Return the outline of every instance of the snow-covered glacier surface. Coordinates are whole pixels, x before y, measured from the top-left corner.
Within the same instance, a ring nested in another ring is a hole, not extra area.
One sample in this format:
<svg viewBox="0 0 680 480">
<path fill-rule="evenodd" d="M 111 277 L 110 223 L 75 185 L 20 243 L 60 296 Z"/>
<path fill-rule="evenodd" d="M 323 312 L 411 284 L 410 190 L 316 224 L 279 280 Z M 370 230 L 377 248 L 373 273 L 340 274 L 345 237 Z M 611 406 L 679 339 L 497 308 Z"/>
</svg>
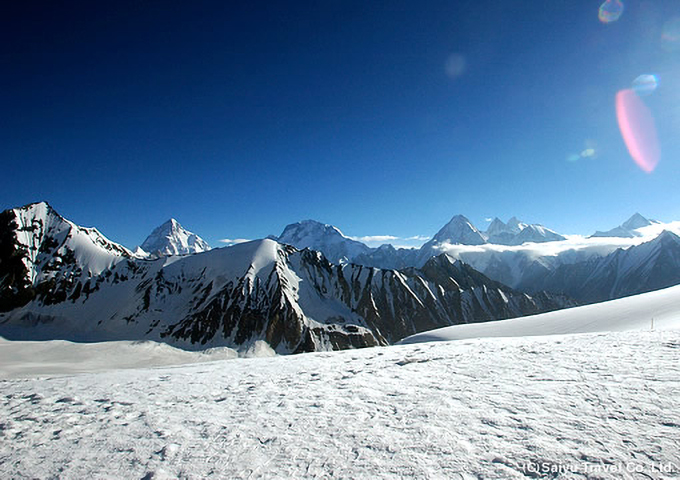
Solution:
<svg viewBox="0 0 680 480">
<path fill-rule="evenodd" d="M 268 358 L 239 359 L 170 367 L 132 369 L 68 376 L 0 380 L 0 478 L 404 478 L 680 478 L 680 331 L 633 331 L 563 336 L 475 339 Z"/>
<path fill-rule="evenodd" d="M 656 330 L 680 330 L 680 285 L 660 290 L 604 302 L 518 318 L 484 323 L 459 325 L 432 330 L 407 337 L 400 342 L 405 344 L 435 341 L 448 341 L 475 338 L 492 337 L 514 337 L 621 331 Z"/>
</svg>

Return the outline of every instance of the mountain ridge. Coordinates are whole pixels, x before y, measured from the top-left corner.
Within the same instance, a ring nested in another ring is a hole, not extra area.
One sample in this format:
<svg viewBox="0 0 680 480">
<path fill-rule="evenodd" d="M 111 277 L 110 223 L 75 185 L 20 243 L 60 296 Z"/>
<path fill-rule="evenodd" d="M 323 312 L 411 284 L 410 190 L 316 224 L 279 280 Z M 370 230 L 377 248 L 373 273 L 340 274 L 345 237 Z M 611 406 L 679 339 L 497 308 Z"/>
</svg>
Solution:
<svg viewBox="0 0 680 480">
<path fill-rule="evenodd" d="M 0 236 L 19 246 L 28 236 L 40 256 L 34 276 L 22 275 L 23 283 L 7 284 L 8 275 L 0 276 L 0 287 L 7 305 L 0 317 L 0 334 L 11 338 L 89 341 L 150 339 L 192 349 L 220 346 L 244 348 L 261 339 L 281 354 L 388 344 L 410 334 L 440 326 L 510 317 L 574 305 L 566 296 L 529 296 L 493 281 L 480 273 L 445 258 L 428 263 L 425 273 L 416 269 L 392 270 L 329 262 L 322 253 L 307 249 L 302 250 L 268 239 L 253 241 L 192 255 L 139 259 L 110 242 L 93 256 L 84 255 L 76 243 L 70 255 L 65 245 L 54 249 L 60 229 L 24 230 L 23 223 L 64 225 L 66 221 L 52 210 L 27 208 L 17 214 L 28 222 L 4 224 Z M 0 258 L 0 267 L 5 268 L 10 258 L 19 258 L 23 262 L 32 255 L 29 249 L 17 248 Z M 93 235 L 92 231 L 79 229 L 80 235 Z M 17 217 L 16 210 L 2 213 Z M 87 247 L 88 236 L 79 242 Z"/>
</svg>

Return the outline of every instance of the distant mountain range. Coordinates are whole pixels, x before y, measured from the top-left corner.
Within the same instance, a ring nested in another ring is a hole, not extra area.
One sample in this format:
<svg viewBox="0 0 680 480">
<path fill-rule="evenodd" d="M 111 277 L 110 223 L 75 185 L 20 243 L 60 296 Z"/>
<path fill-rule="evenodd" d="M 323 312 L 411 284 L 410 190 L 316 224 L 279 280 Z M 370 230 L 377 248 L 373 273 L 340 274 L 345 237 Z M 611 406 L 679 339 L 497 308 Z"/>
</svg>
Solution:
<svg viewBox="0 0 680 480">
<path fill-rule="evenodd" d="M 553 270 L 547 270 L 542 274 L 521 285 L 528 290 L 546 290 L 565 293 L 585 303 L 598 302 L 656 290 L 675 285 L 680 284 L 680 236 L 665 230 L 652 240 L 626 249 L 620 248 L 603 257 L 596 257 L 586 261 L 573 264 L 563 264 Z"/>
<path fill-rule="evenodd" d="M 447 255 L 432 257 L 419 266 L 398 270 L 367 267 L 346 262 L 349 257 L 372 252 L 367 247 L 347 242 L 337 228 L 306 221 L 284 230 L 284 239 L 314 245 L 317 240 L 344 263 L 333 264 L 320 252 L 306 248 L 302 250 L 268 239 L 178 256 L 188 249 L 208 248 L 206 244 L 172 220 L 155 230 L 143 245 L 153 252 L 134 253 L 102 236 L 96 229 L 80 227 L 63 218 L 44 201 L 0 213 L 0 335 L 13 339 L 64 339 L 81 341 L 157 339 L 189 349 L 223 345 L 243 349 L 262 339 L 280 354 L 389 344 L 413 333 L 449 325 L 514 317 L 575 305 L 567 296 L 538 293 L 528 295 L 486 277 L 466 264 Z"/>
<path fill-rule="evenodd" d="M 590 303 L 644 292 L 680 283 L 680 263 L 677 259 L 674 240 L 680 232 L 680 223 L 664 224 L 636 213 L 621 225 L 606 231 L 599 231 L 589 237 L 567 237 L 539 224 L 527 224 L 514 217 L 505 223 L 496 217 L 485 231 L 478 230 L 465 216 L 456 215 L 419 249 L 397 249 L 388 244 L 372 249 L 343 235 L 338 228 L 309 221 L 287 226 L 279 239 L 294 246 L 314 249 L 330 256 L 337 262 L 348 262 L 379 268 L 403 269 L 409 267 L 420 267 L 433 257 L 444 253 L 455 259 L 464 261 L 490 278 L 523 291 L 532 292 L 547 291 L 569 295 L 581 303 Z"/>
<path fill-rule="evenodd" d="M 91 340 L 142 339 L 161 340 L 187 348 L 214 346 L 246 348 L 258 340 L 265 340 L 279 353 L 310 351 L 388 344 L 417 332 L 449 325 L 508 318 L 641 293 L 680 283 L 680 222 L 664 224 L 636 214 L 618 227 L 586 237 L 564 236 L 538 224 L 527 224 L 513 217 L 507 223 L 495 218 L 483 232 L 462 215 L 456 215 L 419 249 L 395 248 L 388 244 L 374 249 L 344 235 L 337 227 L 308 220 L 288 225 L 279 236 L 214 250 L 207 243 L 172 219 L 155 229 L 135 252 L 105 238 L 97 229 L 81 227 L 65 219 L 44 202 L 0 212 L 0 334 L 10 338 Z"/>
</svg>

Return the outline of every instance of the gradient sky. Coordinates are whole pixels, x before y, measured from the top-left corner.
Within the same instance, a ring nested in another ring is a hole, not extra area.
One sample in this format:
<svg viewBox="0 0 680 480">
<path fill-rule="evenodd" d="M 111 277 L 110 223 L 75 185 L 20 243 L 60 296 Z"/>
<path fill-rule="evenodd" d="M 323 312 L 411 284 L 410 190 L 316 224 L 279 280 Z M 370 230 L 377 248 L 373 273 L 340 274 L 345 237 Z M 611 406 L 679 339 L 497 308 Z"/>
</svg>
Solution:
<svg viewBox="0 0 680 480">
<path fill-rule="evenodd" d="M 566 233 L 587 234 L 619 224 L 636 211 L 658 220 L 680 220 L 680 3 L 676 1 L 628 1 L 619 20 L 605 25 L 598 20 L 599 1 L 388 1 L 299 0 L 294 2 L 169 1 L 5 2 L 0 11 L 0 162 L 0 207 L 4 209 L 46 199 L 63 215 L 81 225 L 98 227 L 107 237 L 133 248 L 155 227 L 172 216 L 217 247 L 221 238 L 256 238 L 279 233 L 286 224 L 309 218 L 336 225 L 349 235 L 431 236 L 455 214 L 463 213 L 483 230 L 486 218 L 515 216 Z M 644 100 L 655 121 L 662 154 L 654 172 L 645 174 L 629 156 L 617 125 L 615 96 L 641 74 L 657 74 L 660 87 Z"/>
</svg>

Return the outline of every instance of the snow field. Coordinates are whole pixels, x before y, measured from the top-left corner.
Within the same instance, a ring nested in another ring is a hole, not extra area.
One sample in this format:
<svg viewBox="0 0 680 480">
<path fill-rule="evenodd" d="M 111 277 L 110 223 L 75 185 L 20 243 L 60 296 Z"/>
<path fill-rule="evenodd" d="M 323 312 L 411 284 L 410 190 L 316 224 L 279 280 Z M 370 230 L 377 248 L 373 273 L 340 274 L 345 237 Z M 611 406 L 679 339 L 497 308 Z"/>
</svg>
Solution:
<svg viewBox="0 0 680 480">
<path fill-rule="evenodd" d="M 587 334 L 549 337 L 476 339 L 269 358 L 242 359 L 181 366 L 118 371 L 53 378 L 9 379 L 0 381 L 0 478 L 404 478 L 680 478 L 680 331 Z"/>
<path fill-rule="evenodd" d="M 446 341 L 487 337 L 511 337 L 570 334 L 592 332 L 663 330 L 680 330 L 680 285 L 656 291 L 604 302 L 518 318 L 498 321 L 451 326 L 420 333 L 403 339 L 400 343 L 415 343 L 435 341 Z"/>
</svg>

